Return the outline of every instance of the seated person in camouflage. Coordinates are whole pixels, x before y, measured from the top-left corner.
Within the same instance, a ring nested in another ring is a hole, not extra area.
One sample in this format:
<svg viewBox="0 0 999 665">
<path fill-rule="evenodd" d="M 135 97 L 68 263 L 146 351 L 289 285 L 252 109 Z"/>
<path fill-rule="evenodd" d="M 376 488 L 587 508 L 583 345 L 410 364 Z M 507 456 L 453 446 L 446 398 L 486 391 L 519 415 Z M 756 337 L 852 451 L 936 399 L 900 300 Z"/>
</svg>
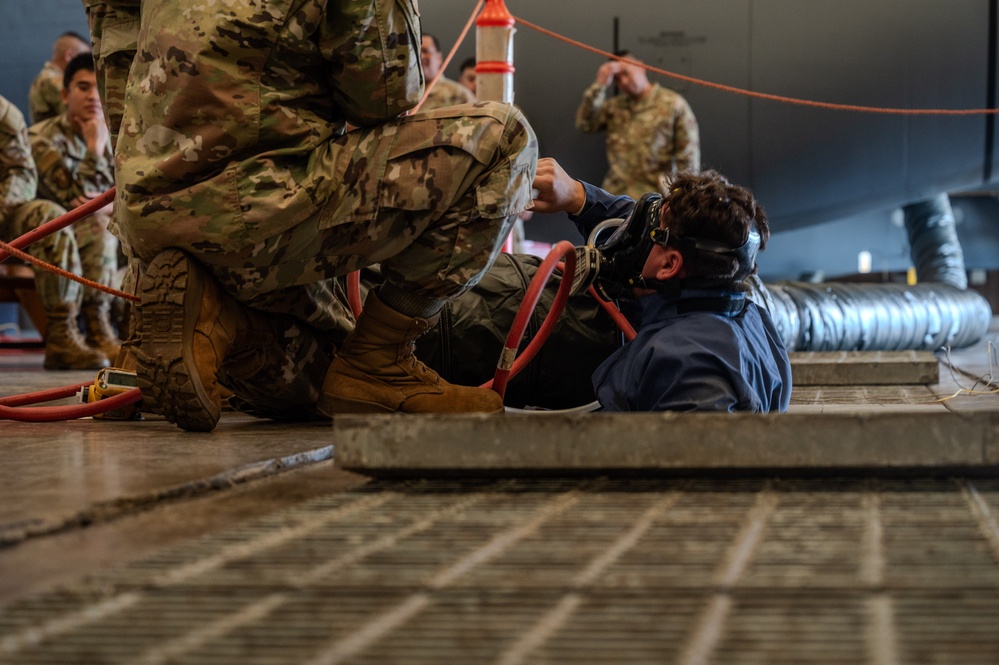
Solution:
<svg viewBox="0 0 999 665">
<path fill-rule="evenodd" d="M 188 430 L 213 430 L 220 416 L 220 383 L 235 394 L 229 402 L 248 412 L 272 418 L 293 419 L 352 412 L 499 412 L 503 403 L 494 391 L 448 384 L 413 356 L 414 339 L 436 324 L 443 303 L 470 288 L 492 264 L 516 215 L 528 207 L 537 154 L 536 137 L 521 113 L 509 104 L 479 103 L 458 117 L 406 113 L 417 104 L 425 87 L 419 62 L 420 26 L 414 0 L 330 0 L 322 4 L 272 0 L 264 13 L 249 3 L 231 3 L 225 12 L 197 0 L 137 4 L 134 0 L 85 0 L 102 90 L 113 106 L 109 116 L 117 160 L 115 226 L 133 263 L 140 304 L 134 311 L 136 336 L 129 344 L 147 409 Z M 386 281 L 369 295 L 357 323 L 343 305 L 342 276 L 374 262 L 380 265 Z"/>
<path fill-rule="evenodd" d="M 477 94 L 476 59 L 472 57 L 465 60 L 461 65 L 458 83 L 465 87 L 475 95 Z"/>
<path fill-rule="evenodd" d="M 39 196 L 57 203 L 67 209 L 76 208 L 114 186 L 113 158 L 96 82 L 92 55 L 88 52 L 77 56 L 66 66 L 62 96 L 67 108 L 62 114 L 31 126 L 28 133 L 39 176 Z M 118 241 L 109 231 L 110 209 L 105 208 L 75 223 L 72 228 L 78 244 L 83 277 L 106 286 L 116 286 Z M 110 319 L 112 295 L 96 289 L 87 289 L 83 292 L 81 309 L 88 344 L 99 349 L 112 360 L 117 356 L 121 343 Z"/>
<path fill-rule="evenodd" d="M 28 132 L 21 112 L 7 100 L 0 96 L 0 236 L 10 241 L 63 214 L 65 210 L 57 204 L 47 200 L 36 200 L 37 175 L 28 140 Z M 82 288 L 78 283 L 42 269 L 35 269 L 36 290 L 47 314 L 44 368 L 53 370 L 96 369 L 108 366 L 108 358 L 99 350 L 87 346 L 77 326 L 78 302 Z M 71 229 L 64 228 L 38 240 L 25 249 L 32 256 L 76 275 L 81 272 L 80 255 L 76 239 Z"/>
<path fill-rule="evenodd" d="M 654 194 L 640 199 L 638 210 L 648 212 L 638 227 L 643 241 L 625 264 L 628 281 L 640 311 L 637 337 L 617 350 L 593 373 L 593 387 L 602 409 L 609 411 L 787 411 L 791 392 L 791 370 L 785 347 L 768 313 L 747 298 L 744 279 L 756 273 L 756 254 L 764 249 L 770 235 L 766 215 L 749 190 L 733 184 L 713 170 L 702 173 L 682 172 L 665 177 L 659 197 Z M 585 238 L 602 220 L 628 217 L 636 208 L 636 202 L 627 196 L 617 196 L 569 177 L 556 161 L 544 158 L 538 164 L 536 210 L 544 212 L 567 211 Z"/>
<path fill-rule="evenodd" d="M 441 75 L 434 86 L 429 92 L 420 110 L 427 110 L 476 102 L 476 98 L 473 92 L 459 83 Z M 428 86 L 441 70 L 444 55 L 441 50 L 438 37 L 423 32 L 420 58 L 425 80 Z"/>
<path fill-rule="evenodd" d="M 679 94 L 648 80 L 646 70 L 629 51 L 619 51 L 617 55 L 629 61 L 613 59 L 603 64 L 598 70 L 595 82 L 587 88 L 576 114 L 576 127 L 586 133 L 605 132 L 608 170 L 601 187 L 614 194 L 627 195 L 636 200 L 644 193 L 657 190 L 661 174 L 687 170 L 696 171 L 700 168 L 700 145 L 698 124 L 688 102 Z M 618 87 L 620 94 L 609 95 L 613 85 Z"/>
<path fill-rule="evenodd" d="M 61 34 L 54 44 L 51 60 L 47 62 L 31 84 L 28 100 L 30 122 L 33 124 L 54 117 L 65 111 L 65 105 L 62 99 L 63 80 L 65 67 L 75 56 L 90 51 L 90 43 L 74 31 Z"/>
</svg>

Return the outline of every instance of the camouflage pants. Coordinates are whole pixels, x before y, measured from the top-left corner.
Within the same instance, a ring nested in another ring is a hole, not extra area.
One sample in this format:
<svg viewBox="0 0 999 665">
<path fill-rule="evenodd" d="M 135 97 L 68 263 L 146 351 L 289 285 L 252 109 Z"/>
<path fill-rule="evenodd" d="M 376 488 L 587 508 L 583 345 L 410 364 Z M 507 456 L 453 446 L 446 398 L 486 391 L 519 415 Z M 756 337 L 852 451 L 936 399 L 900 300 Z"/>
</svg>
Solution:
<svg viewBox="0 0 999 665">
<path fill-rule="evenodd" d="M 26 248 L 28 254 L 64 270 L 107 286 L 114 286 L 118 241 L 107 231 L 108 213 L 99 212 L 63 229 L 38 240 Z M 75 305 L 81 302 L 108 302 L 112 296 L 94 289 L 85 289 L 78 283 L 47 271 L 35 269 L 35 281 L 38 294 L 46 310 L 52 310 L 66 304 Z M 18 237 L 63 214 L 64 209 L 53 202 L 36 200 L 18 206 L 2 225 L 5 237 Z"/>
<path fill-rule="evenodd" d="M 194 255 L 209 268 L 233 296 L 256 309 L 288 314 L 323 329 L 342 328 L 344 311 L 332 279 L 378 262 L 387 282 L 430 298 L 450 299 L 470 287 L 494 261 L 516 216 L 528 206 L 538 150 L 533 132 L 519 111 L 509 105 L 482 104 L 442 109 L 409 117 L 389 127 L 354 131 L 343 138 L 344 148 L 338 159 L 348 159 L 347 174 L 365 172 L 343 184 L 341 193 L 315 216 L 272 238 L 239 252 Z M 479 139 L 473 147 L 467 144 L 467 132 L 474 132 Z"/>
</svg>

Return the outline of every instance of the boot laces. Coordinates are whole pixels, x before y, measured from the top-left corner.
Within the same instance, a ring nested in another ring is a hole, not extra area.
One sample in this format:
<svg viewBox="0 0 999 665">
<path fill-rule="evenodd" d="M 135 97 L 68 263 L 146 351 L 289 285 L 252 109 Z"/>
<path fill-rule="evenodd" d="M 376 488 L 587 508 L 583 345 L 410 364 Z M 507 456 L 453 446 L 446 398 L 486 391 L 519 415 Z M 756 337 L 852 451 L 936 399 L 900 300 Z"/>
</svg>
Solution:
<svg viewBox="0 0 999 665">
<path fill-rule="evenodd" d="M 415 354 L 415 341 L 411 341 L 405 345 L 406 352 L 405 353 L 404 359 L 409 361 L 409 369 L 414 372 L 418 369 L 421 374 L 425 374 L 432 373 L 436 375 L 428 366 L 417 358 Z"/>
</svg>

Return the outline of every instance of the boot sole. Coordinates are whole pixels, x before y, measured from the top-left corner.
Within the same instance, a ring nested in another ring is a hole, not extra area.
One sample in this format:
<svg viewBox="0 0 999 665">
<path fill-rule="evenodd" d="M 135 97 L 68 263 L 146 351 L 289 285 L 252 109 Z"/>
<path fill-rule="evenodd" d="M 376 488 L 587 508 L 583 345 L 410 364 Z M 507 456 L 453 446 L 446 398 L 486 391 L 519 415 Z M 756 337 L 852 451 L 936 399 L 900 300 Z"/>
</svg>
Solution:
<svg viewBox="0 0 999 665">
<path fill-rule="evenodd" d="M 324 394 L 320 398 L 317 404 L 317 410 L 324 415 L 331 418 L 337 415 L 354 414 L 387 413 L 397 413 L 396 410 L 379 403 L 362 400 L 349 400 L 331 396 Z"/>
<path fill-rule="evenodd" d="M 380 403 L 361 400 L 348 400 L 327 395 L 323 395 L 317 403 L 317 410 L 331 419 L 337 415 L 383 413 L 409 413 L 405 411 L 390 408 Z M 471 411 L 462 413 L 492 415 L 504 413 L 505 407 L 494 411 Z M 429 413 L 447 413 L 445 412 L 425 412 Z"/>
<path fill-rule="evenodd" d="M 139 290 L 142 311 L 139 332 L 140 343 L 136 348 L 138 385 L 149 411 L 165 416 L 168 421 L 187 431 L 212 431 L 219 421 L 220 411 L 206 393 L 193 361 L 192 341 L 203 294 L 203 282 L 195 272 L 198 268 L 179 250 L 161 252 L 151 263 L 140 281 Z"/>
</svg>

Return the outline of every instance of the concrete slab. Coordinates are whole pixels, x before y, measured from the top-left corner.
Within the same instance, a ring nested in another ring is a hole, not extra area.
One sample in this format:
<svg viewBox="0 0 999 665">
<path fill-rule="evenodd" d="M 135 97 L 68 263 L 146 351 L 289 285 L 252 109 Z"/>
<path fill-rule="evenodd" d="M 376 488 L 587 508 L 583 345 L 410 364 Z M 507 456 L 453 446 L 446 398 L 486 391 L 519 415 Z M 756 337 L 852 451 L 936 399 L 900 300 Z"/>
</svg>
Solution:
<svg viewBox="0 0 999 665">
<path fill-rule="evenodd" d="M 924 384 L 935 383 L 939 376 L 939 363 L 933 353 L 926 351 L 864 351 L 852 352 L 841 351 L 837 352 L 796 352 L 790 354 L 794 386 L 816 385 Z"/>
<path fill-rule="evenodd" d="M 298 467 L 289 472 L 240 484 L 226 491 L 216 491 L 178 501 L 163 501 L 112 520 L 18 542 L 16 546 L 0 547 L 0 610 L 14 599 L 87 575 L 92 575 L 167 546 L 225 529 L 244 520 L 256 518 L 336 492 L 344 491 L 369 483 L 371 479 L 334 468 L 332 461 Z"/>
<path fill-rule="evenodd" d="M 331 458 L 333 452 L 328 423 L 277 424 L 234 413 L 225 413 L 218 429 L 209 434 L 186 433 L 154 415 L 141 422 L 104 421 L 88 419 L 47 423 L 0 421 L 2 464 L 0 468 L 0 546 L 35 536 L 104 519 L 178 496 L 191 496 Z M 95 373 L 14 372 L 5 373 L 2 394 L 9 395 L 73 384 L 94 377 Z M 52 404 L 72 403 L 70 398 Z"/>
<path fill-rule="evenodd" d="M 366 474 L 425 474 L 444 470 L 464 476 L 475 473 L 503 474 L 703 469 L 856 468 L 979 467 L 997 463 L 995 441 L 999 415 L 987 413 L 972 414 L 856 411 L 839 413 L 740 414 L 676 413 L 490 416 L 392 416 L 335 418 L 333 427 L 337 464 L 342 468 Z"/>
</svg>

